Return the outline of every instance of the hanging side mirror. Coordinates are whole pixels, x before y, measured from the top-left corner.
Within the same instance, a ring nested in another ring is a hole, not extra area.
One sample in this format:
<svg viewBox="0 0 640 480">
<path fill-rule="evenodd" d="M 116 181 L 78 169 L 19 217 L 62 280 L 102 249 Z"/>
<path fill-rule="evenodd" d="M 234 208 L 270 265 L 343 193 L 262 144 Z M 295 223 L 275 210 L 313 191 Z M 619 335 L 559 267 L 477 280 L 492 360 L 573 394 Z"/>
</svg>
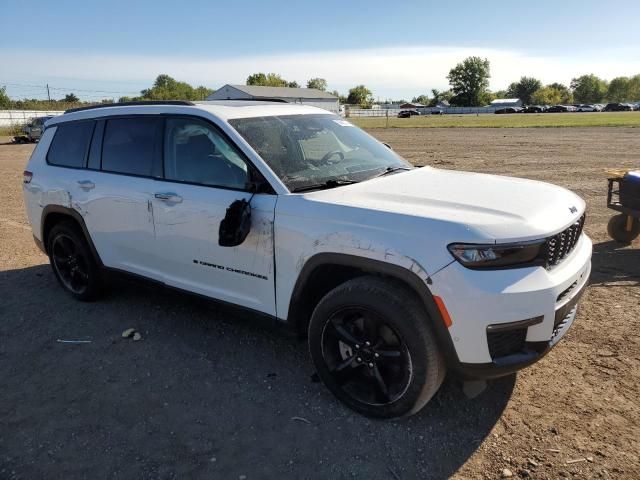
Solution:
<svg viewBox="0 0 640 480">
<path fill-rule="evenodd" d="M 249 234 L 251 226 L 251 207 L 249 202 L 244 199 L 233 201 L 226 211 L 226 215 L 220 223 L 219 230 L 219 245 L 225 247 L 233 247 L 242 244 Z"/>
</svg>

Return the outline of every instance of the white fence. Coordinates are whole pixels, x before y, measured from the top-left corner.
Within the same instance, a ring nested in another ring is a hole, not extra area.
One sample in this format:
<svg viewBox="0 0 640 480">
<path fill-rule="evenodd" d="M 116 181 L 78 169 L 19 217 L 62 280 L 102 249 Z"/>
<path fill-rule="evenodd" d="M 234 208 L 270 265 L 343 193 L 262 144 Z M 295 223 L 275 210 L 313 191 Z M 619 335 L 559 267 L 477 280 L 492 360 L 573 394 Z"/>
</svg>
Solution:
<svg viewBox="0 0 640 480">
<path fill-rule="evenodd" d="M 435 111 L 444 113 L 445 114 L 493 114 L 498 109 L 504 107 L 488 107 L 449 107 L 445 108 L 429 107 L 424 107 L 415 109 L 422 115 L 429 115 Z M 386 117 L 387 115 L 390 117 L 396 117 L 400 111 L 409 109 L 355 109 L 351 108 L 346 110 L 345 117 Z"/>
<path fill-rule="evenodd" d="M 4 127 L 19 124 L 26 124 L 32 117 L 52 116 L 62 115 L 64 111 L 21 110 L 0 110 L 0 127 Z"/>
</svg>

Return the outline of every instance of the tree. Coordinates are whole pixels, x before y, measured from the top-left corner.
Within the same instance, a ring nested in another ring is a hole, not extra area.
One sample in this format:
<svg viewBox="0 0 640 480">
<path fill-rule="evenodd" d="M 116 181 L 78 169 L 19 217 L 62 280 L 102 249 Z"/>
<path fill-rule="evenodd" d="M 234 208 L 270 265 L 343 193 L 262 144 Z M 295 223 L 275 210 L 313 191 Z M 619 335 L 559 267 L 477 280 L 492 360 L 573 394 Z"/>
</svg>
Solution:
<svg viewBox="0 0 640 480">
<path fill-rule="evenodd" d="M 10 109 L 12 103 L 10 99 L 6 93 L 6 88 L 7 87 L 4 86 L 0 87 L 0 109 Z"/>
<path fill-rule="evenodd" d="M 555 105 L 564 103 L 562 99 L 560 91 L 550 86 L 546 86 L 538 90 L 532 95 L 531 99 L 531 103 L 537 105 Z"/>
<path fill-rule="evenodd" d="M 429 97 L 425 94 L 422 94 L 412 99 L 412 103 L 417 103 L 427 106 L 430 100 Z"/>
<path fill-rule="evenodd" d="M 433 96 L 429 102 L 428 102 L 427 106 L 431 107 L 435 107 L 439 101 L 450 101 L 454 94 L 449 90 L 444 91 L 440 91 L 436 89 L 431 90 Z"/>
<path fill-rule="evenodd" d="M 295 81 L 289 82 L 281 77 L 280 75 L 275 73 L 270 73 L 266 74 L 259 72 L 261 73 L 256 73 L 249 76 L 246 81 L 246 85 L 264 86 L 281 87 L 286 87 L 299 88 L 299 84 Z"/>
<path fill-rule="evenodd" d="M 572 79 L 570 86 L 573 91 L 574 100 L 579 103 L 598 103 L 603 101 L 607 93 L 607 82 L 592 74 L 588 74 Z"/>
<path fill-rule="evenodd" d="M 141 97 L 130 98 L 125 96 L 118 100 L 121 101 L 126 98 L 128 101 L 151 100 L 202 100 L 215 91 L 200 85 L 195 88 L 185 82 L 180 82 L 165 74 L 160 74 L 156 79 L 152 87 L 141 91 Z"/>
<path fill-rule="evenodd" d="M 79 101 L 79 99 L 75 94 L 71 93 L 69 94 L 67 94 L 62 100 L 62 102 L 73 103 L 78 103 Z"/>
<path fill-rule="evenodd" d="M 614 102 L 623 102 L 631 100 L 630 95 L 630 89 L 631 83 L 629 77 L 617 77 L 612 79 L 608 86 L 607 95 L 607 100 Z"/>
<path fill-rule="evenodd" d="M 311 88 L 316 89 L 322 91 L 326 91 L 327 87 L 327 82 L 325 79 L 321 78 L 312 78 L 307 81 L 307 88 Z"/>
<path fill-rule="evenodd" d="M 628 93 L 630 101 L 640 101 L 640 73 L 630 78 L 629 85 L 629 93 Z"/>
<path fill-rule="evenodd" d="M 566 86 L 558 83 L 554 83 L 546 86 L 536 91 L 531 98 L 531 103 L 538 105 L 548 105 L 569 104 L 573 102 L 573 99 L 571 93 Z"/>
<path fill-rule="evenodd" d="M 510 84 L 507 90 L 507 96 L 511 98 L 518 98 L 526 105 L 531 104 L 531 98 L 534 93 L 542 87 L 542 83 L 537 79 L 530 77 L 522 76 L 518 82 L 514 82 Z"/>
<path fill-rule="evenodd" d="M 359 85 L 349 90 L 346 104 L 368 106 L 373 102 L 372 93 L 370 90 L 363 85 Z"/>
<path fill-rule="evenodd" d="M 546 86 L 557 90 L 560 94 L 561 98 L 559 103 L 564 104 L 569 104 L 573 103 L 573 95 L 569 88 L 561 83 L 555 82 Z"/>
<path fill-rule="evenodd" d="M 454 96 L 452 99 L 456 104 L 464 106 L 479 106 L 481 103 L 481 97 L 488 89 L 490 74 L 490 64 L 488 60 L 477 57 L 469 57 L 452 69 L 447 77 L 451 85 Z"/>
</svg>

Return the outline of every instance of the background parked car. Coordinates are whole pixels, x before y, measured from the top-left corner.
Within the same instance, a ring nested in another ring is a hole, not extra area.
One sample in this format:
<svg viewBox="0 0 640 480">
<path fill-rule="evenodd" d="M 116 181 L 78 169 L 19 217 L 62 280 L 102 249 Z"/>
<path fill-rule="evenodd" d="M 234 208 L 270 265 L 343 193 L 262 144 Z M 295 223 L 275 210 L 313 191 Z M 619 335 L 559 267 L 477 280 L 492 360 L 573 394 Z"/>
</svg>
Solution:
<svg viewBox="0 0 640 480">
<path fill-rule="evenodd" d="M 42 117 L 35 117 L 30 120 L 28 124 L 23 127 L 23 131 L 30 142 L 34 142 L 38 141 L 41 137 L 44 130 L 44 123 L 53 116 L 44 116 Z"/>
<path fill-rule="evenodd" d="M 616 103 L 609 103 L 604 107 L 604 111 L 606 112 L 625 111 L 632 111 L 633 109 L 631 105 L 630 104 Z"/>
<path fill-rule="evenodd" d="M 531 105 L 524 108 L 523 112 L 526 113 L 542 113 L 546 110 L 544 106 L 536 105 Z"/>
<path fill-rule="evenodd" d="M 588 104 L 582 104 L 577 107 L 577 111 L 580 112 L 596 112 L 600 111 L 596 105 Z"/>
<path fill-rule="evenodd" d="M 495 114 L 505 114 L 522 113 L 523 109 L 519 107 L 508 107 L 500 109 L 499 109 L 495 111 Z"/>
<path fill-rule="evenodd" d="M 413 116 L 417 116 L 420 115 L 418 111 L 414 110 L 403 110 L 398 113 L 397 118 L 409 118 Z"/>
<path fill-rule="evenodd" d="M 555 105 L 546 109 L 545 112 L 550 113 L 558 113 L 567 112 L 571 111 L 568 106 L 562 105 Z M 574 108 L 576 107 L 572 107 L 570 108 Z"/>
<path fill-rule="evenodd" d="M 431 111 L 431 115 L 444 115 L 444 110 L 440 109 L 435 109 Z"/>
</svg>

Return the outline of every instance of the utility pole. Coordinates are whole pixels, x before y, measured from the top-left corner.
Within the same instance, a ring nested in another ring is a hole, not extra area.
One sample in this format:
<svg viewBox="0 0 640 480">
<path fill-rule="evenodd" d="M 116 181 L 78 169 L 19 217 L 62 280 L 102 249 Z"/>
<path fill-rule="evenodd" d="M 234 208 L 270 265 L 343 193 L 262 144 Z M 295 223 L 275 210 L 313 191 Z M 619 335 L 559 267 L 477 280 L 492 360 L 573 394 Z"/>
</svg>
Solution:
<svg viewBox="0 0 640 480">
<path fill-rule="evenodd" d="M 48 101 L 51 102 L 49 87 L 48 83 L 46 86 L 47 89 Z"/>
</svg>

